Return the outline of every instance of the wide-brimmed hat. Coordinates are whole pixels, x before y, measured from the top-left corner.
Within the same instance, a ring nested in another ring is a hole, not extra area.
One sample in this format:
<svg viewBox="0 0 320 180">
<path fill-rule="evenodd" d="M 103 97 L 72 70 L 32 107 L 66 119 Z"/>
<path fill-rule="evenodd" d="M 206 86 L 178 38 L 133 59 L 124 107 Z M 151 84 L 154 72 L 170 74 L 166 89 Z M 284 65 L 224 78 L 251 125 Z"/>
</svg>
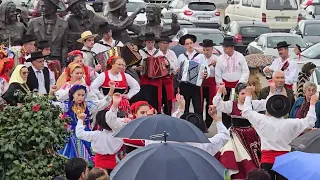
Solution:
<svg viewBox="0 0 320 180">
<path fill-rule="evenodd" d="M 189 113 L 185 113 L 179 118 L 182 119 L 183 119 L 193 124 L 199 128 L 202 132 L 205 132 L 206 130 L 206 125 L 203 119 L 199 114 L 193 113 L 187 112 Z"/>
<path fill-rule="evenodd" d="M 204 39 L 202 43 L 199 43 L 200 46 L 205 47 L 212 47 L 216 45 L 212 40 L 208 39 Z"/>
<path fill-rule="evenodd" d="M 292 44 L 287 44 L 287 42 L 286 41 L 282 41 L 278 43 L 277 44 L 276 48 L 275 46 L 274 49 L 278 49 L 286 47 L 288 47 Z"/>
<path fill-rule="evenodd" d="M 68 8 L 67 6 L 66 11 L 70 11 L 71 7 L 77 2 L 80 1 L 87 2 L 84 0 L 69 0 L 68 3 Z"/>
<path fill-rule="evenodd" d="M 60 0 L 47 0 L 54 4 L 57 8 L 57 9 L 61 9 L 59 6 L 59 4 Z"/>
<path fill-rule="evenodd" d="M 127 0 L 107 0 L 108 4 L 106 6 L 106 11 L 111 12 L 116 10 L 123 6 L 125 3 L 126 5 Z"/>
<path fill-rule="evenodd" d="M 29 58 L 25 61 L 30 62 L 31 62 L 38 59 L 48 57 L 44 55 L 43 54 L 41 51 L 38 51 L 30 54 L 30 58 Z"/>
<path fill-rule="evenodd" d="M 32 41 L 36 41 L 37 40 L 36 37 L 35 37 L 31 35 L 23 35 L 21 40 L 21 44 L 24 44 Z"/>
<path fill-rule="evenodd" d="M 233 37 L 229 36 L 227 37 L 225 37 L 222 43 L 219 43 L 223 46 L 235 46 L 237 44 L 234 39 Z"/>
<path fill-rule="evenodd" d="M 145 35 L 140 38 L 144 41 L 157 41 L 158 40 L 155 35 L 154 33 L 150 32 L 146 33 L 145 34 Z"/>
<path fill-rule="evenodd" d="M 161 36 L 158 41 L 160 42 L 163 41 L 168 42 L 172 42 L 172 41 L 169 36 Z"/>
<path fill-rule="evenodd" d="M 80 43 L 81 43 L 85 40 L 89 38 L 96 38 L 97 34 L 92 34 L 92 32 L 90 31 L 86 31 L 81 34 L 81 38 L 76 41 Z"/>
<path fill-rule="evenodd" d="M 185 40 L 188 39 L 190 39 L 195 43 L 197 40 L 196 36 L 191 34 L 186 34 L 179 39 L 179 44 L 184 45 L 185 44 Z"/>
<path fill-rule="evenodd" d="M 105 22 L 99 25 L 99 33 L 104 34 L 102 33 L 107 33 L 111 31 L 111 28 L 108 22 Z"/>
<path fill-rule="evenodd" d="M 290 101 L 289 100 L 286 96 L 282 95 L 273 95 L 267 100 L 266 107 L 267 112 L 272 116 L 278 118 L 285 116 L 290 111 L 291 107 Z"/>
</svg>

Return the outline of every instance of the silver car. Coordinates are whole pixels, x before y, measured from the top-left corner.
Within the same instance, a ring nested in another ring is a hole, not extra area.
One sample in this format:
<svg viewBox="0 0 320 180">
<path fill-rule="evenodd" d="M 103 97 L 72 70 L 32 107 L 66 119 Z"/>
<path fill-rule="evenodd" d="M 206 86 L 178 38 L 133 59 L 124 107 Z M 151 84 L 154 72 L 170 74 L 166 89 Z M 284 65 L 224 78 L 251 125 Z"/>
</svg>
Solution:
<svg viewBox="0 0 320 180">
<path fill-rule="evenodd" d="M 198 27 L 217 28 L 221 27 L 220 26 L 220 13 L 216 7 L 215 3 L 211 0 L 173 0 L 169 5 L 168 7 L 163 9 L 162 12 L 163 16 L 168 16 L 172 14 L 176 14 L 177 15 L 179 19 L 185 19 L 189 21 Z"/>
</svg>

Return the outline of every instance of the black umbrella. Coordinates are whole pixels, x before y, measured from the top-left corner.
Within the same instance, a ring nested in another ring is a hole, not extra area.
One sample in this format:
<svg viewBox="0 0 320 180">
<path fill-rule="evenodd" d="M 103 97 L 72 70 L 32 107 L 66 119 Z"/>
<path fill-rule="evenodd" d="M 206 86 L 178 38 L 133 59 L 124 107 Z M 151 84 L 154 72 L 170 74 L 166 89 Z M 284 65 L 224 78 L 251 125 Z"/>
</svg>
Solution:
<svg viewBox="0 0 320 180">
<path fill-rule="evenodd" d="M 306 133 L 293 140 L 289 145 L 292 147 L 292 151 L 301 151 L 309 153 L 320 153 L 320 129 L 315 129 L 317 130 L 313 130 Z"/>
<path fill-rule="evenodd" d="M 187 142 L 204 143 L 210 143 L 207 137 L 203 132 L 190 122 L 177 118 L 171 116 L 160 114 L 161 115 L 145 116 L 147 117 L 138 118 L 132 121 L 121 129 L 120 131 L 115 134 L 115 137 L 127 138 L 132 139 L 156 140 L 163 140 L 163 136 L 155 136 L 155 134 L 162 134 L 165 130 L 168 134 L 167 141 Z"/>
<path fill-rule="evenodd" d="M 205 151 L 187 144 L 177 143 L 154 143 L 134 151 L 129 154 L 115 167 L 110 176 L 110 180 L 209 180 L 207 179 L 216 180 L 225 180 L 226 169 L 211 155 Z"/>
</svg>

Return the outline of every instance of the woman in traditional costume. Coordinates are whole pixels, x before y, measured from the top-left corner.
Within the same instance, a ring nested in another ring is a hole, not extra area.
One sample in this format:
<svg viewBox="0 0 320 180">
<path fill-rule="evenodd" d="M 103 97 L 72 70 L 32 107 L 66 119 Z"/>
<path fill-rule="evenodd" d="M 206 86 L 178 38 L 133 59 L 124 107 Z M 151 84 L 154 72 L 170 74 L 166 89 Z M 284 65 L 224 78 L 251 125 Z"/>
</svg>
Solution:
<svg viewBox="0 0 320 180">
<path fill-rule="evenodd" d="M 314 71 L 316 67 L 316 66 L 313 62 L 309 62 L 305 64 L 304 64 L 301 70 L 301 72 L 299 72 L 297 85 L 297 89 L 298 97 L 303 97 L 305 96 L 304 91 L 304 84 L 309 81 L 310 81 L 310 78 Z"/>
<path fill-rule="evenodd" d="M 75 131 L 78 120 L 79 115 L 84 114 L 87 116 L 83 121 L 85 127 L 85 131 L 91 131 L 91 114 L 95 113 L 106 108 L 106 107 L 110 105 L 114 88 L 112 85 L 109 94 L 102 99 L 97 101 L 88 101 L 84 99 L 87 93 L 87 86 L 77 84 L 72 87 L 69 92 L 69 100 L 62 103 L 60 102 L 53 102 L 53 104 L 60 106 L 64 113 L 64 116 L 67 116 L 71 118 L 71 122 L 68 124 L 68 128 L 72 133 L 68 139 L 68 143 L 60 150 L 60 154 L 61 154 L 69 158 L 80 157 L 85 159 L 92 163 L 90 158 L 94 155 L 91 150 L 91 145 L 89 142 L 81 140 L 76 137 L 76 133 Z"/>
<path fill-rule="evenodd" d="M 90 87 L 85 84 L 83 77 L 84 73 L 83 72 L 85 71 L 81 65 L 77 63 L 73 62 L 69 64 L 65 71 L 65 75 L 67 76 L 65 81 L 60 88 L 58 87 L 57 87 L 59 90 L 55 92 L 55 96 L 56 96 L 58 101 L 64 101 L 68 100 L 69 96 L 69 91 L 72 87 L 73 86 L 77 84 L 81 84 L 87 87 L 87 95 L 86 99 L 89 100 L 95 101 L 99 99 L 98 98 L 92 90 L 90 90 Z"/>
<path fill-rule="evenodd" d="M 14 60 L 11 58 L 7 58 L 3 59 L 0 59 L 0 96 L 2 96 L 7 90 L 9 86 L 9 83 L 10 77 L 13 71 L 14 65 Z"/>
<path fill-rule="evenodd" d="M 229 171 L 232 179 L 245 179 L 248 173 L 249 172 L 254 169 L 259 168 L 260 156 L 260 141 L 259 137 L 256 132 L 247 119 L 245 119 L 241 116 L 241 112 L 243 108 L 246 93 L 246 89 L 247 85 L 240 83 L 236 85 L 235 91 L 237 95 L 237 100 L 233 101 L 223 101 L 222 94 L 225 90 L 224 84 L 221 84 L 217 93 L 213 100 L 213 105 L 216 106 L 216 110 L 230 115 L 231 117 L 231 126 L 230 130 L 231 138 L 229 142 L 220 150 L 221 154 L 217 154 L 217 158 Z M 253 100 L 252 102 L 254 111 L 266 111 L 266 100 Z"/>
<path fill-rule="evenodd" d="M 122 99 L 120 103 L 119 104 L 119 112 L 118 116 L 121 117 L 127 117 L 130 113 L 130 105 L 129 100 L 140 91 L 140 86 L 136 80 L 131 76 L 128 74 L 124 72 L 126 67 L 125 61 L 120 57 L 116 56 L 112 56 L 108 59 L 107 64 L 107 71 L 104 72 L 100 74 L 99 75 L 90 86 L 91 88 L 96 94 L 99 98 L 100 99 L 104 97 L 104 96 L 108 94 L 110 88 L 109 86 L 109 82 L 112 81 L 116 83 L 116 85 L 115 92 L 120 93 L 122 97 Z"/>
</svg>

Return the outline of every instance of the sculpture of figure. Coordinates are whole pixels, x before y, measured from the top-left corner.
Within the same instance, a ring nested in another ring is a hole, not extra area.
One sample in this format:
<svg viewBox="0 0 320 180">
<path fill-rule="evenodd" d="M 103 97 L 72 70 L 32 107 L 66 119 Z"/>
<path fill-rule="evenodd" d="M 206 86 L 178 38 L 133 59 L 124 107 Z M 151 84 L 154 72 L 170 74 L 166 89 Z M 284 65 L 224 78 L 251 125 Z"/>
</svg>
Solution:
<svg viewBox="0 0 320 180">
<path fill-rule="evenodd" d="M 6 46 L 9 47 L 16 45 L 15 43 L 20 41 L 22 37 L 26 30 L 24 25 L 21 23 L 17 21 L 16 9 L 16 5 L 12 2 L 10 1 L 4 3 L 0 5 L 0 42 Z"/>
<path fill-rule="evenodd" d="M 69 51 L 76 49 L 81 49 L 83 45 L 84 44 L 77 43 L 76 40 L 80 38 L 81 33 L 86 31 L 90 31 L 95 34 L 98 33 L 99 25 L 103 24 L 107 20 L 102 17 L 94 13 L 86 8 L 86 0 L 70 0 L 68 8 L 66 10 L 71 12 L 71 14 L 66 17 L 66 21 L 68 22 L 69 26 L 69 32 L 68 43 Z"/>
<path fill-rule="evenodd" d="M 68 50 L 67 45 L 68 29 L 68 23 L 64 20 L 59 17 L 56 13 L 58 8 L 59 0 L 41 0 L 40 5 L 43 16 L 35 18 L 30 20 L 29 25 L 27 29 L 27 33 L 36 37 L 38 42 L 46 40 L 50 43 L 51 55 L 54 56 L 59 57 L 62 66 L 65 67 L 66 65 L 66 61 Z"/>
</svg>

